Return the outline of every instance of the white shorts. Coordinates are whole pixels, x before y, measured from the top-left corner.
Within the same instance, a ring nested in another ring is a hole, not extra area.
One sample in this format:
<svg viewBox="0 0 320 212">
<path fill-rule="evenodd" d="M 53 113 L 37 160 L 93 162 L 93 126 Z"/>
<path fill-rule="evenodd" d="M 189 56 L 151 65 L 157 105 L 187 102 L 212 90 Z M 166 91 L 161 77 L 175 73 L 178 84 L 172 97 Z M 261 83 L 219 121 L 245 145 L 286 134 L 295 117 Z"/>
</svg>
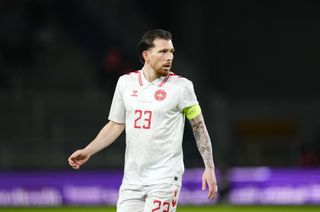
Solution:
<svg viewBox="0 0 320 212">
<path fill-rule="evenodd" d="M 180 193 L 180 186 L 172 184 L 159 184 L 161 185 L 138 186 L 133 186 L 123 185 L 120 187 L 119 196 L 117 204 L 117 212 L 175 212 L 177 207 L 178 198 Z"/>
</svg>

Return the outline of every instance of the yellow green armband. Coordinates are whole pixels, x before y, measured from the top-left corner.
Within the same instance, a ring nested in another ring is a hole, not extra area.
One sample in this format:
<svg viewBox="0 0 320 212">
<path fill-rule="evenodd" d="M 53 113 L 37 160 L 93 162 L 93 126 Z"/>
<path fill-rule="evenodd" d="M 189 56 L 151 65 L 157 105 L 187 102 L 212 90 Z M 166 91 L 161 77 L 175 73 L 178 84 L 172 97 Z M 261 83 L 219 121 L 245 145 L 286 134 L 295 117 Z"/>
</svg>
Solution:
<svg viewBox="0 0 320 212">
<path fill-rule="evenodd" d="M 184 109 L 183 111 L 188 120 L 194 119 L 196 117 L 201 114 L 201 109 L 199 105 L 193 105 L 195 106 L 191 106 Z"/>
</svg>

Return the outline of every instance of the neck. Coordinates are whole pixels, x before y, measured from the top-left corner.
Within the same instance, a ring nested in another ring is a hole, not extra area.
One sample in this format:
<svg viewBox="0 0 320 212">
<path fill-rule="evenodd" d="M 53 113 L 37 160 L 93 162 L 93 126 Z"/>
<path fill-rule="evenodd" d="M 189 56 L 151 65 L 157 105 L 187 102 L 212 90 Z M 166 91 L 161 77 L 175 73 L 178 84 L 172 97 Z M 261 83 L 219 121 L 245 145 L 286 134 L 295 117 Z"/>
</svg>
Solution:
<svg viewBox="0 0 320 212">
<path fill-rule="evenodd" d="M 145 65 L 142 69 L 142 71 L 144 75 L 147 80 L 147 81 L 151 82 L 160 77 L 151 67 Z"/>
</svg>

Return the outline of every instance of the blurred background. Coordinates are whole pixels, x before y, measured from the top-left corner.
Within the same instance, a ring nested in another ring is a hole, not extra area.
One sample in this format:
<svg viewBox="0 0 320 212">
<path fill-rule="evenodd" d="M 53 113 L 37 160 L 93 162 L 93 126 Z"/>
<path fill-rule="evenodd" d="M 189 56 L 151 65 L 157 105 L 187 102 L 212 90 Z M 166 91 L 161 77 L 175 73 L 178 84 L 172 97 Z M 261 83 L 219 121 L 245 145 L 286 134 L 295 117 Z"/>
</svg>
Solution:
<svg viewBox="0 0 320 212">
<path fill-rule="evenodd" d="M 282 1 L 227 0 L 223 1 L 198 1 L 180 0 L 151 3 L 145 0 L 81 0 L 0 0 L 0 172 L 70 170 L 66 159 L 75 150 L 88 144 L 106 123 L 117 78 L 121 75 L 141 68 L 137 51 L 138 41 L 145 31 L 155 28 L 162 28 L 172 32 L 174 45 L 176 49 L 173 71 L 193 81 L 213 143 L 215 163 L 222 173 L 233 167 L 316 168 L 320 166 L 320 71 L 320 27 L 320 3 L 304 0 Z M 123 135 L 116 143 L 93 158 L 83 169 L 88 170 L 123 170 L 125 141 Z M 187 122 L 183 146 L 186 168 L 203 167 L 203 163 L 195 144 L 190 126 Z"/>
</svg>

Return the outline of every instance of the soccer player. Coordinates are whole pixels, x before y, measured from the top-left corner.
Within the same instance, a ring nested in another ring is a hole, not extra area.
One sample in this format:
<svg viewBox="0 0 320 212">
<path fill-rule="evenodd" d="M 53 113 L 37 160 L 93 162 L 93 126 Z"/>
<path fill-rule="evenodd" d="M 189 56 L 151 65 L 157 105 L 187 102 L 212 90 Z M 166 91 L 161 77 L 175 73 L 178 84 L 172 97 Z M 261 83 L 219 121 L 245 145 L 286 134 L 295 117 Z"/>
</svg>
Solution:
<svg viewBox="0 0 320 212">
<path fill-rule="evenodd" d="M 126 133 L 126 145 L 124 175 L 120 189 L 117 205 L 117 212 L 170 212 L 176 211 L 177 203 L 181 186 L 182 177 L 184 170 L 182 145 L 185 117 L 190 121 L 198 149 L 203 159 L 205 167 L 202 179 L 202 191 L 208 186 L 208 198 L 213 199 L 217 194 L 217 185 L 210 137 L 207 131 L 200 107 L 195 94 L 192 82 L 187 79 L 177 75 L 170 71 L 173 60 L 174 50 L 171 33 L 160 29 L 147 31 L 141 39 L 139 46 L 140 56 L 143 63 L 142 69 L 122 76 L 118 79 L 111 106 L 109 116 L 109 122 L 104 126 L 95 139 L 84 148 L 76 151 L 68 158 L 69 163 L 74 169 L 78 169 L 94 154 L 112 144 L 125 129 Z"/>
</svg>

